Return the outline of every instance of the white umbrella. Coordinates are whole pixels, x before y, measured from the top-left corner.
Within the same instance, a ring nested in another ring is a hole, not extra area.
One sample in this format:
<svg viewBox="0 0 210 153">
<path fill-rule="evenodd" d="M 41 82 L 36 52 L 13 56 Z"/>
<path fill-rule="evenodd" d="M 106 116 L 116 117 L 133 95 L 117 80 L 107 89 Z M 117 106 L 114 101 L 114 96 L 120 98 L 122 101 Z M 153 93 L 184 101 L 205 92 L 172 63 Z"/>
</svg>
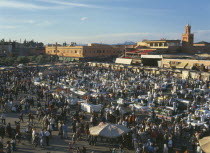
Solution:
<svg viewBox="0 0 210 153">
<path fill-rule="evenodd" d="M 199 142 L 201 149 L 207 153 L 210 153 L 210 136 L 206 136 L 208 137 L 205 137 L 199 140 Z"/>
<path fill-rule="evenodd" d="M 129 132 L 131 130 L 126 127 L 122 125 L 114 124 L 107 123 L 105 124 L 101 124 L 97 126 L 93 127 L 90 128 L 89 131 L 90 129 L 90 134 L 94 136 L 100 136 L 110 138 L 115 138 L 120 136 L 124 134 Z"/>
</svg>

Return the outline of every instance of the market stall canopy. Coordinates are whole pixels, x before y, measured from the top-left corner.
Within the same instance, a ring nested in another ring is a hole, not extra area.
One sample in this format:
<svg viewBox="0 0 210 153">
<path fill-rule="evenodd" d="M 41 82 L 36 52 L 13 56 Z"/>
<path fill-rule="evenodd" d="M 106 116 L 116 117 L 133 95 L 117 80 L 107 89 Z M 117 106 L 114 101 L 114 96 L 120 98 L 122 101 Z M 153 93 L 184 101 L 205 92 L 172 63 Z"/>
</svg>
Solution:
<svg viewBox="0 0 210 153">
<path fill-rule="evenodd" d="M 107 123 L 105 124 L 101 124 L 97 126 L 93 127 L 90 128 L 90 134 L 94 136 L 100 136 L 110 138 L 115 138 L 127 133 L 131 130 L 129 129 L 125 126 L 116 124 Z"/>
<path fill-rule="evenodd" d="M 202 150 L 206 153 L 210 153 L 210 136 L 206 137 L 205 137 L 199 140 L 199 143 Z"/>
<path fill-rule="evenodd" d="M 187 69 L 191 70 L 193 68 L 194 64 L 192 63 L 188 63 L 186 67 L 184 68 Z"/>
<path fill-rule="evenodd" d="M 129 66 L 132 62 L 132 59 L 121 58 L 117 58 L 115 62 L 115 63 L 122 64 L 129 64 Z"/>
<path fill-rule="evenodd" d="M 183 69 L 185 68 L 188 63 L 183 62 L 177 65 L 176 64 L 176 68 Z"/>
</svg>

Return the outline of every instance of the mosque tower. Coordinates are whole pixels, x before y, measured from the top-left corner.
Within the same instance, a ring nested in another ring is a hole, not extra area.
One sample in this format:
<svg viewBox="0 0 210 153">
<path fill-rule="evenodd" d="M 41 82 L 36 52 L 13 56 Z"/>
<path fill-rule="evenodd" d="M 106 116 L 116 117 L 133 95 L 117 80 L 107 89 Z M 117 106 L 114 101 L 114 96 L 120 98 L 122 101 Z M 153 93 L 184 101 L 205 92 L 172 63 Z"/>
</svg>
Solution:
<svg viewBox="0 0 210 153">
<path fill-rule="evenodd" d="M 195 35 L 191 33 L 191 27 L 188 23 L 185 27 L 185 32 L 186 33 L 182 34 L 182 48 L 183 52 L 188 52 L 193 49 L 194 36 Z"/>
</svg>

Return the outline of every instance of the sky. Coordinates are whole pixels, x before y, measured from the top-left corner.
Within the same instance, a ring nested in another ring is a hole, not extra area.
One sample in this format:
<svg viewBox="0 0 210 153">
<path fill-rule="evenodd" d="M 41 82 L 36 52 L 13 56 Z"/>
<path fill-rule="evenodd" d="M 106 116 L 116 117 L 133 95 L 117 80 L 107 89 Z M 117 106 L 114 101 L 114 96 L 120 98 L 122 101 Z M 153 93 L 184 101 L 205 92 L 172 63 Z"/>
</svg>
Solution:
<svg viewBox="0 0 210 153">
<path fill-rule="evenodd" d="M 189 23 L 192 27 L 192 33 L 194 33 L 195 42 L 202 41 L 210 42 L 210 0 L 204 0 L 200 1 L 196 0 L 178 0 L 174 1 L 162 0 L 156 1 L 158 0 L 0 0 L 0 39 L 22 41 L 26 39 L 47 43 L 52 43 L 75 42 L 84 44 L 89 43 L 105 43 L 107 44 L 122 43 L 126 41 L 140 42 L 144 39 L 154 40 L 155 39 L 181 39 L 181 34 L 184 33 L 184 26 Z"/>
</svg>

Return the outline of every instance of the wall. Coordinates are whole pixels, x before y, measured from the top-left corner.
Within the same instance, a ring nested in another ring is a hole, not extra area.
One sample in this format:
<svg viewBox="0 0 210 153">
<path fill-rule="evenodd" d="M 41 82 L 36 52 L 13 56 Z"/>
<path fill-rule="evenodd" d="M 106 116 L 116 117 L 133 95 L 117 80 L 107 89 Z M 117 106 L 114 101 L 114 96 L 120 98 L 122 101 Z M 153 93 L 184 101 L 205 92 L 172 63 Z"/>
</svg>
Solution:
<svg viewBox="0 0 210 153">
<path fill-rule="evenodd" d="M 75 57 L 79 58 L 92 57 L 97 57 L 114 56 L 118 56 L 122 54 L 123 53 L 121 48 L 113 47 L 112 47 L 108 45 L 96 45 L 98 44 L 91 45 L 90 43 L 90 46 L 57 46 L 57 50 L 56 51 L 56 46 L 46 46 L 45 52 L 49 55 L 56 55 L 66 57 Z"/>
<path fill-rule="evenodd" d="M 45 51 L 46 54 L 49 55 L 54 55 L 66 57 L 83 57 L 83 46 L 57 46 L 57 50 L 56 51 L 56 46 L 46 46 Z"/>
<path fill-rule="evenodd" d="M 162 65 L 165 65 L 163 64 L 168 65 L 169 62 L 183 62 L 197 64 L 203 64 L 205 66 L 210 66 L 210 61 L 208 60 L 196 60 L 182 59 L 163 59 L 162 61 Z"/>
</svg>

